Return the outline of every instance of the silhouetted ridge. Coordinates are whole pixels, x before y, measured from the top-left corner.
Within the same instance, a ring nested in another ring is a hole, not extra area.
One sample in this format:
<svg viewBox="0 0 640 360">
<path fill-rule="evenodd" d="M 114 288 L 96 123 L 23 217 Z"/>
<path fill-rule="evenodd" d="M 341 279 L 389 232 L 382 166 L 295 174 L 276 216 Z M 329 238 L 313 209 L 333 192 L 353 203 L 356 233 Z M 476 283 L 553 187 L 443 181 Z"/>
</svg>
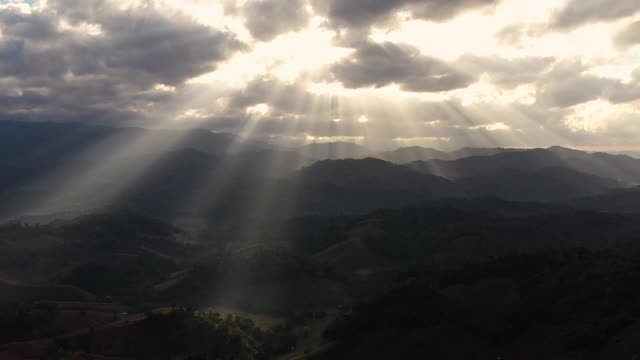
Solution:
<svg viewBox="0 0 640 360">
<path fill-rule="evenodd" d="M 621 155 L 611 155 L 591 154 L 580 151 L 558 147 L 547 149 L 533 149 L 524 151 L 510 152 L 489 156 L 474 156 L 452 161 L 435 160 L 429 161 L 419 161 L 406 165 L 417 171 L 441 176 L 453 179 L 491 174 L 506 169 L 532 170 L 548 167 L 562 167 L 597 176 L 632 183 L 640 183 L 640 160 Z"/>
<path fill-rule="evenodd" d="M 497 148 L 474 148 L 468 147 L 449 152 L 440 151 L 435 149 L 416 146 L 411 147 L 405 147 L 390 151 L 377 154 L 375 157 L 388 161 L 401 164 L 417 161 L 442 160 L 455 160 L 472 156 L 489 156 L 509 152 L 524 151 L 521 149 Z"/>
<path fill-rule="evenodd" d="M 366 188 L 397 190 L 453 191 L 455 187 L 451 182 L 441 177 L 417 173 L 408 168 L 377 159 L 370 158 L 359 160 L 348 159 L 344 160 L 330 160 L 320 161 L 302 170 L 298 174 L 299 181 L 306 184 L 325 184 L 359 189 Z"/>
</svg>

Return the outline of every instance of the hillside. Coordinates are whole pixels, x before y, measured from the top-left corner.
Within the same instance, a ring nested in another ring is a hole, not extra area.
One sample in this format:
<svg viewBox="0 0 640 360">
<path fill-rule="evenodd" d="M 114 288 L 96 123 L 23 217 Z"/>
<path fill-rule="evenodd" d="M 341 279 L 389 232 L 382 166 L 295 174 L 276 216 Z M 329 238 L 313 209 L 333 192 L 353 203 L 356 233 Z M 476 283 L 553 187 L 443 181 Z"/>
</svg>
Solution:
<svg viewBox="0 0 640 360">
<path fill-rule="evenodd" d="M 428 161 L 419 161 L 406 165 L 417 171 L 453 179 L 492 174 L 505 169 L 524 170 L 531 170 L 549 167 L 562 167 L 592 175 L 633 184 L 640 182 L 640 160 L 622 155 L 616 155 L 590 154 L 585 152 L 558 147 L 554 147 L 547 149 L 534 149 L 522 151 L 504 153 L 491 156 L 474 156 L 451 161 L 436 160 Z"/>
<path fill-rule="evenodd" d="M 383 207 L 400 207 L 412 204 L 419 204 L 443 198 L 462 195 L 458 186 L 444 178 L 415 172 L 407 168 L 377 159 L 368 158 L 360 160 L 327 160 L 318 162 L 297 172 L 290 179 L 290 188 L 294 189 L 295 212 L 302 214 L 336 215 L 365 213 Z"/>
<path fill-rule="evenodd" d="M 469 194 L 475 196 L 495 196 L 506 200 L 527 201 L 544 201 L 555 202 L 606 193 L 611 190 L 625 187 L 625 184 L 618 181 L 582 173 L 574 170 L 561 167 L 546 167 L 541 169 L 525 170 L 507 168 L 498 170 L 492 173 L 463 178 L 457 181 L 465 190 Z"/>
<path fill-rule="evenodd" d="M 400 166 L 376 159 L 369 158 L 362 160 L 349 160 L 321 161 L 296 173 L 298 183 L 306 184 L 318 184 L 333 185 L 341 187 L 360 189 L 384 189 L 407 190 L 422 190 L 426 192 L 450 192 L 453 188 L 452 184 L 445 179 L 435 176 L 421 174 Z"/>
</svg>

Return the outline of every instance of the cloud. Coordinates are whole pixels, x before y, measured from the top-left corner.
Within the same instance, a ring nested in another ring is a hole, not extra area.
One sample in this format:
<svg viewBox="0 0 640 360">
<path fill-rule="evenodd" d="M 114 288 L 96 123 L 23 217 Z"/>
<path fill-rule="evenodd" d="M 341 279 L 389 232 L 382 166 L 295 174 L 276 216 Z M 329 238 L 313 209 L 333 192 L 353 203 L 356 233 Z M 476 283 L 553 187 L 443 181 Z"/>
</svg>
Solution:
<svg viewBox="0 0 640 360">
<path fill-rule="evenodd" d="M 600 98 L 602 96 L 604 89 L 614 83 L 615 81 L 583 73 L 584 68 L 582 64 L 570 61 L 566 61 L 557 65 L 548 73 L 543 76 L 538 83 L 537 104 L 548 107 L 558 107 L 562 108 L 569 107 Z"/>
<path fill-rule="evenodd" d="M 619 144 L 634 141 L 630 134 L 617 135 L 627 122 L 638 118 L 627 114 L 619 119 L 610 116 L 602 117 L 601 113 L 610 113 L 609 108 L 631 108 L 631 103 L 613 104 L 606 100 L 589 100 L 582 104 L 563 107 L 538 102 L 533 104 L 513 103 L 482 102 L 463 105 L 461 98 L 454 96 L 448 100 L 424 100 L 419 97 L 397 98 L 371 91 L 356 91 L 344 95 L 310 93 L 301 81 L 293 83 L 280 80 L 274 77 L 262 77 L 252 81 L 244 88 L 228 95 L 230 104 L 223 113 L 204 119 L 191 119 L 199 125 L 214 131 L 239 132 L 249 128 L 253 136 L 274 141 L 303 142 L 309 137 L 322 138 L 327 141 L 348 137 L 364 137 L 367 145 L 376 148 L 413 144 L 430 145 L 421 141 L 425 139 L 447 139 L 446 144 L 434 142 L 431 146 L 458 148 L 465 146 L 549 146 L 554 144 L 577 145 L 588 145 L 615 141 Z M 585 77 L 591 79 L 586 66 L 573 62 L 560 62 L 540 78 L 549 83 L 554 81 L 552 76 Z M 619 80 L 594 77 L 607 84 L 593 90 L 587 98 L 606 98 L 606 89 L 611 89 L 614 84 L 622 84 Z M 257 118 L 247 113 L 247 109 L 264 103 L 270 110 Z M 590 130 L 576 130 L 586 119 L 600 118 L 598 128 L 586 127 Z M 596 108 L 587 105 L 595 102 L 603 105 Z M 367 117 L 367 122 L 358 122 L 361 116 Z M 392 139 L 406 139 L 401 145 Z M 214 113 L 205 107 L 201 113 Z M 637 136 L 638 132 L 633 129 L 632 134 Z M 563 78 L 557 78 L 554 82 L 560 82 Z M 333 122 L 337 118 L 341 118 L 341 122 Z"/>
<path fill-rule="evenodd" d="M 626 27 L 616 35 L 614 41 L 617 47 L 622 48 L 626 48 L 635 45 L 640 44 L 640 20 L 632 23 Z"/>
<path fill-rule="evenodd" d="M 250 0 L 239 10 L 244 16 L 246 20 L 246 26 L 253 37 L 262 41 L 269 41 L 280 34 L 289 32 L 302 30 L 308 24 L 310 17 L 306 7 L 306 1 L 302 0 Z"/>
<path fill-rule="evenodd" d="M 229 95 L 230 101 L 228 111 L 235 114 L 241 113 L 248 107 L 254 106 L 258 104 L 268 104 L 272 109 L 273 115 L 306 115 L 313 104 L 312 96 L 301 82 L 283 82 L 272 76 L 268 76 L 259 77 L 249 82 L 244 88 Z"/>
<path fill-rule="evenodd" d="M 495 5 L 499 2 L 495 0 L 432 0 L 428 1 L 413 1 L 413 4 L 408 8 L 414 17 L 420 19 L 441 21 L 449 19 L 459 14 L 468 10 L 491 5 Z"/>
<path fill-rule="evenodd" d="M 636 80 L 636 81 L 629 83 L 623 83 L 619 82 L 611 84 L 608 88 L 604 89 L 603 94 L 606 99 L 613 103 L 625 103 L 635 101 L 640 99 L 640 81 Z"/>
<path fill-rule="evenodd" d="M 421 55 L 418 50 L 412 47 L 386 43 L 378 44 L 369 42 L 360 45 L 356 50 L 353 55 L 334 65 L 331 70 L 334 77 L 348 88 L 375 87 L 383 87 L 388 85 L 397 84 L 403 90 L 419 92 L 433 92 L 446 91 L 466 87 L 474 81 L 473 77 L 459 71 L 439 60 L 431 57 Z"/>
<path fill-rule="evenodd" d="M 28 14 L 23 12 L 19 7 L 11 7 L 7 6 L 0 11 L 0 24 L 2 24 L 4 37 L 26 39 L 33 41 L 48 41 L 55 40 L 60 34 L 57 24 L 53 22 L 49 14 L 45 14 L 40 12 Z"/>
<path fill-rule="evenodd" d="M 542 35 L 546 28 L 546 24 L 538 23 L 523 24 L 520 23 L 516 24 L 507 25 L 495 34 L 494 37 L 498 43 L 504 46 L 509 46 L 517 48 L 522 48 L 523 44 L 523 40 L 529 37 L 538 37 Z"/>
<path fill-rule="evenodd" d="M 469 10 L 497 4 L 499 0 L 351 0 L 347 1 L 341 0 L 310 0 L 315 12 L 329 19 L 329 26 L 338 31 L 337 42 L 344 45 L 349 45 L 366 40 L 371 26 L 392 26 L 400 20 L 395 16 L 400 12 L 404 12 L 413 18 L 432 21 L 444 21 Z"/>
<path fill-rule="evenodd" d="M 466 72 L 478 75 L 483 74 L 487 74 L 490 78 L 491 82 L 504 88 L 511 88 L 522 84 L 526 84 L 536 82 L 540 76 L 555 60 L 553 57 L 526 57 L 511 59 L 507 59 L 496 56 L 488 56 L 484 57 L 472 55 L 465 55 L 458 60 L 454 66 L 459 69 L 464 69 Z"/>
<path fill-rule="evenodd" d="M 87 60 L 101 64 L 108 69 L 132 70 L 147 74 L 163 83 L 176 84 L 194 76 L 215 69 L 215 63 L 226 59 L 234 51 L 242 48 L 242 44 L 231 33 L 215 30 L 197 23 L 191 18 L 180 13 L 150 5 L 134 6 L 123 10 L 113 3 L 105 2 L 70 0 L 75 4 L 69 4 L 69 0 L 53 0 L 48 3 L 55 8 L 56 13 L 66 15 L 68 20 L 74 25 L 87 24 L 96 24 L 105 35 L 94 38 L 89 44 L 66 44 L 65 48 L 82 51 Z"/>
<path fill-rule="evenodd" d="M 30 100 L 24 94 L 35 90 L 49 101 L 24 108 L 44 114 L 77 118 L 85 114 L 87 118 L 96 114 L 125 114 L 125 118 L 135 118 L 149 106 L 148 99 L 140 100 L 142 93 L 157 84 L 178 85 L 197 75 L 215 70 L 218 63 L 227 59 L 245 46 L 227 31 L 217 30 L 199 24 L 186 15 L 147 3 L 125 7 L 118 3 L 89 0 L 49 0 L 45 8 L 31 8 L 29 13 L 11 5 L 5 5 L 0 13 L 0 30 L 3 36 L 0 42 L 0 77 L 14 77 L 20 81 L 14 85 L 23 93 L 20 99 L 15 99 L 15 105 Z"/>
<path fill-rule="evenodd" d="M 640 97 L 640 69 L 631 72 L 640 30 L 636 17 L 637 1 L 570 0 L 561 2 L 562 8 L 553 13 L 553 0 L 524 8 L 516 0 L 224 0 L 212 2 L 189 0 L 188 15 L 179 10 L 185 3 L 178 0 L 48 0 L 45 6 L 31 6 L 24 2 L 0 3 L 0 119 L 87 121 L 144 126 L 205 127 L 214 131 L 249 132 L 258 137 L 291 139 L 365 137 L 369 143 L 392 143 L 392 139 L 446 139 L 451 146 L 540 145 L 628 141 L 640 135 L 635 125 Z M 473 9 L 489 8 L 496 4 L 496 11 L 457 16 Z M 569 32 L 574 28 L 597 22 L 604 24 Z"/>
<path fill-rule="evenodd" d="M 416 18 L 440 21 L 448 19 L 467 10 L 497 3 L 495 0 L 352 0 L 348 1 L 336 0 L 311 0 L 314 8 L 328 16 L 334 24 L 340 27 L 366 27 L 385 20 L 399 11 L 406 11 Z"/>
<path fill-rule="evenodd" d="M 478 74 L 487 74 L 491 80 L 506 76 L 499 82 L 509 85 L 533 80 L 540 91 L 536 103 L 522 103 L 485 101 L 462 105 L 466 89 L 457 90 L 447 95 L 448 100 L 424 100 L 419 97 L 397 98 L 379 93 L 374 89 L 353 91 L 343 94 L 311 93 L 301 78 L 292 83 L 270 76 L 256 78 L 245 87 L 228 95 L 229 105 L 222 114 L 212 116 L 206 119 L 192 119 L 212 131 L 240 132 L 247 127 L 253 130 L 251 134 L 281 141 L 304 141 L 307 137 L 338 138 L 346 136 L 365 137 L 368 145 L 373 147 L 398 146 L 391 139 L 447 138 L 447 146 L 455 147 L 470 146 L 543 146 L 557 144 L 597 144 L 596 134 L 601 134 L 600 140 L 615 136 L 614 129 L 619 129 L 629 116 L 608 126 L 600 126 L 589 131 L 575 131 L 585 118 L 597 116 L 593 107 L 580 106 L 595 101 L 603 104 L 598 111 L 618 106 L 626 107 L 638 88 L 635 83 L 624 83 L 617 79 L 605 78 L 590 74 L 590 68 L 578 61 L 557 61 L 545 58 L 504 59 L 497 57 L 465 56 L 455 63 L 456 67 L 471 63 L 476 63 Z M 269 110 L 255 121 L 246 110 L 261 104 L 268 106 Z M 580 109 L 580 119 L 576 118 L 576 109 Z M 537 78 L 532 75 L 536 70 L 540 72 Z M 363 115 L 368 122 L 358 121 Z M 205 108 L 204 113 L 213 113 Z M 360 58 L 354 57 L 356 64 Z"/>
<path fill-rule="evenodd" d="M 637 0 L 570 0 L 564 7 L 553 16 L 550 24 L 553 28 L 560 29 L 571 29 L 589 23 L 605 21 L 612 21 L 617 19 L 631 16 L 640 10 Z"/>
<path fill-rule="evenodd" d="M 640 99 L 640 81 L 636 80 L 628 83 L 623 82 L 619 79 L 600 77 L 586 72 L 587 68 L 583 64 L 573 61 L 565 61 L 556 64 L 552 70 L 540 77 L 538 84 L 537 104 L 542 106 L 551 107 L 567 108 L 594 100 L 603 99 L 615 104 L 631 102 Z"/>
</svg>

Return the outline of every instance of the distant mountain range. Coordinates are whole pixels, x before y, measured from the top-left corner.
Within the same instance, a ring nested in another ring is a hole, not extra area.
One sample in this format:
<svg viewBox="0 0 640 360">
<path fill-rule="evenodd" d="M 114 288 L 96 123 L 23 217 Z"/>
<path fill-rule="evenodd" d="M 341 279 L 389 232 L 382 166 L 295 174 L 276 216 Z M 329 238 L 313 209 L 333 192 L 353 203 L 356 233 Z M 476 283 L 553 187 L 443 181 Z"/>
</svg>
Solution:
<svg viewBox="0 0 640 360">
<path fill-rule="evenodd" d="M 493 172 L 459 179 L 457 183 L 462 186 L 467 194 L 495 196 L 508 200 L 527 201 L 558 201 L 603 193 L 607 191 L 624 187 L 624 183 L 610 179 L 579 172 L 572 169 L 561 167 L 545 167 L 537 169 L 527 170 L 508 168 L 500 169 Z"/>
<path fill-rule="evenodd" d="M 512 152 L 506 152 L 491 156 L 473 156 L 451 161 L 435 160 L 413 162 L 407 166 L 417 171 L 441 176 L 452 179 L 458 179 L 495 173 L 502 170 L 510 169 L 527 171 L 549 167 L 561 167 L 597 176 L 631 184 L 640 183 L 640 160 L 624 155 L 612 155 L 604 153 L 596 153 L 592 154 L 580 151 L 559 147 L 552 147 L 547 149 L 534 149 Z"/>
<path fill-rule="evenodd" d="M 413 147 L 404 147 L 392 151 L 384 152 L 374 155 L 377 158 L 396 163 L 401 164 L 418 161 L 439 160 L 454 160 L 474 156 L 490 156 L 503 153 L 523 151 L 523 149 L 497 148 L 465 148 L 449 152 L 440 151 L 435 149 L 415 146 Z"/>
<path fill-rule="evenodd" d="M 0 122 L 0 213 L 8 217 L 38 209 L 45 213 L 82 213 L 109 206 L 170 218 L 187 211 L 187 216 L 208 216 L 222 221 L 236 214 L 246 214 L 251 207 L 262 206 L 270 216 L 286 216 L 288 211 L 303 214 L 359 214 L 385 207 L 421 206 L 440 199 L 492 197 L 515 201 L 559 202 L 594 208 L 600 203 L 619 208 L 634 210 L 640 207 L 633 204 L 614 206 L 612 200 L 587 200 L 599 198 L 626 198 L 620 191 L 636 192 L 632 188 L 640 183 L 640 160 L 628 156 L 585 152 L 559 147 L 544 149 L 467 148 L 452 152 L 416 147 L 400 149 L 366 158 L 368 150 L 362 146 L 350 143 L 316 143 L 293 149 L 281 149 L 258 142 L 243 142 L 231 135 L 204 131 L 150 130 L 66 124 Z"/>
</svg>

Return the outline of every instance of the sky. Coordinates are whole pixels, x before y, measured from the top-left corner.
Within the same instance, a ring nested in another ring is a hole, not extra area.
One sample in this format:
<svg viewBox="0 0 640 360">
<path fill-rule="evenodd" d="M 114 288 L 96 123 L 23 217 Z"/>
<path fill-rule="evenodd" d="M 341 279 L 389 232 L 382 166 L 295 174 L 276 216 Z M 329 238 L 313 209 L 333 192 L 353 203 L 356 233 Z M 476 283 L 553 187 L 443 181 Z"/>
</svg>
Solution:
<svg viewBox="0 0 640 360">
<path fill-rule="evenodd" d="M 559 145 L 591 150 L 640 151 L 640 2 L 636 0 L 145 0 L 0 0 L 0 120 L 41 121 L 67 121 L 151 128 L 203 128 L 286 145 L 314 142 L 353 141 L 377 150 L 405 146 L 424 146 L 449 149 L 471 146 L 527 147 Z"/>
</svg>

